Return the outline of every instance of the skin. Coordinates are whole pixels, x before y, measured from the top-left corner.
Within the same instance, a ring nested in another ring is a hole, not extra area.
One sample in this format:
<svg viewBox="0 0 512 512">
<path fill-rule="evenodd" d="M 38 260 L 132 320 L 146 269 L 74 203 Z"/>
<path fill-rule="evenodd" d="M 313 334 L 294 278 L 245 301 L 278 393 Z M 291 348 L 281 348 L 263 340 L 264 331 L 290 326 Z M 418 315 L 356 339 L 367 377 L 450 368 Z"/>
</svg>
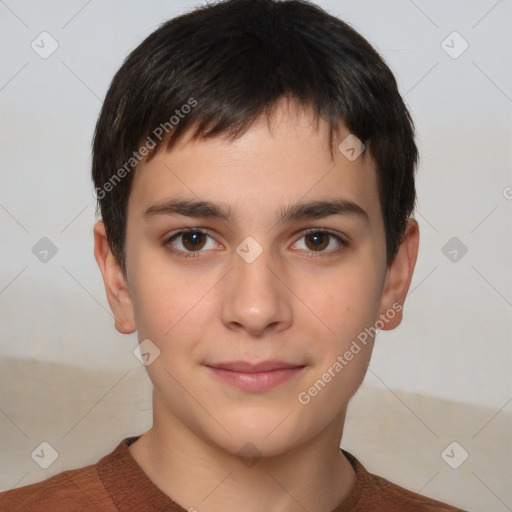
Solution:
<svg viewBox="0 0 512 512">
<path fill-rule="evenodd" d="M 329 512 L 341 503 L 355 483 L 355 472 L 339 448 L 348 403 L 364 379 L 373 346 L 373 339 L 304 406 L 297 395 L 309 389 L 366 328 L 372 326 L 395 305 L 404 303 L 416 262 L 419 240 L 418 223 L 410 218 L 399 251 L 389 268 L 386 264 L 384 225 L 378 196 L 375 164 L 368 150 L 352 162 L 336 149 L 333 161 L 328 148 L 327 125 L 283 99 L 276 110 L 269 126 L 263 117 L 235 142 L 221 137 L 194 141 L 187 137 L 171 150 L 158 153 L 150 162 L 142 162 L 136 171 L 128 205 L 125 276 L 109 247 L 102 220 L 95 224 L 95 255 L 104 280 L 107 297 L 120 333 L 138 332 L 139 341 L 150 339 L 162 352 L 146 369 L 153 384 L 153 427 L 130 447 L 131 454 L 151 480 L 183 508 L 211 512 L 239 510 L 241 502 L 247 512 L 266 510 L 278 512 L 312 510 Z M 264 392 L 245 391 L 222 381 L 204 364 L 239 360 L 259 362 L 270 358 L 306 366 L 293 378 Z M 369 221 L 355 215 L 333 215 L 318 219 L 306 219 L 280 224 L 275 217 L 279 210 L 296 202 L 336 198 L 351 200 L 367 212 Z M 162 214 L 144 219 L 145 210 L 170 198 L 199 199 L 230 205 L 233 221 Z M 169 246 L 182 253 L 194 253 L 194 247 L 181 236 L 168 243 L 169 237 L 186 227 L 208 230 L 195 257 L 185 258 L 169 251 Z M 248 264 L 235 250 L 247 236 L 252 236 L 264 250 L 254 262 Z M 319 251 L 304 230 L 311 228 L 332 231 L 350 242 L 346 248 L 327 234 Z M 258 453 L 255 465 L 247 465 L 237 454 L 249 442 Z M 392 330 L 401 323 L 402 311 L 398 311 L 383 327 Z M 344 129 L 339 135 L 338 142 L 350 133 Z"/>
</svg>

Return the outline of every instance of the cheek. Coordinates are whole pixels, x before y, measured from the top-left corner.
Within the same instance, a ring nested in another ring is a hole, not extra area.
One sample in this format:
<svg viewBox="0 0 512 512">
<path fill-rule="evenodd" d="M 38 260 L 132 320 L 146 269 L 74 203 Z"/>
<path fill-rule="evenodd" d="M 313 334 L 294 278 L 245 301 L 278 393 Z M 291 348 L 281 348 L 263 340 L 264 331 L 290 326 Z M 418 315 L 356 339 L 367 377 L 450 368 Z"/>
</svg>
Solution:
<svg viewBox="0 0 512 512">
<path fill-rule="evenodd" d="M 326 334 L 332 348 L 342 349 L 344 344 L 355 337 L 367 327 L 374 324 L 378 316 L 380 301 L 380 279 L 378 270 L 372 262 L 370 257 L 366 258 L 362 255 L 358 255 L 352 261 L 348 261 L 320 276 L 313 278 L 309 275 L 303 276 L 297 286 L 300 288 L 299 297 L 304 297 L 304 303 L 309 314 L 313 313 L 316 320 L 316 325 L 321 327 L 321 332 Z"/>
<path fill-rule="evenodd" d="M 348 267 L 332 275 L 328 282 L 322 282 L 316 291 L 310 292 L 307 304 L 316 314 L 312 324 L 302 321 L 302 331 L 314 346 L 315 361 L 295 400 L 304 413 L 310 418 L 314 418 L 315 424 L 321 425 L 330 422 L 346 405 L 359 387 L 365 376 L 370 359 L 373 346 L 373 340 L 369 328 L 373 326 L 378 315 L 379 301 L 377 273 L 365 264 L 364 271 L 354 266 L 347 272 Z"/>
<path fill-rule="evenodd" d="M 200 265 L 195 266 L 193 270 L 185 269 L 179 265 L 172 265 L 164 251 L 157 254 L 149 250 L 133 258 L 133 270 L 132 295 L 138 332 L 140 336 L 149 336 L 149 334 L 162 339 L 191 323 L 191 317 L 204 300 L 206 292 L 212 287 L 215 281 L 214 276 L 201 270 Z"/>
</svg>

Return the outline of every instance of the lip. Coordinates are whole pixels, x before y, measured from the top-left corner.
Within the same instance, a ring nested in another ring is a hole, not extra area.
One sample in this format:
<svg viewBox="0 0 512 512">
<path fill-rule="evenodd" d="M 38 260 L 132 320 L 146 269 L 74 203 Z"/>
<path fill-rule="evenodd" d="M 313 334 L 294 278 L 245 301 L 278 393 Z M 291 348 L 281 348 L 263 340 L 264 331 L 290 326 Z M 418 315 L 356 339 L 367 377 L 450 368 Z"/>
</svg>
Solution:
<svg viewBox="0 0 512 512">
<path fill-rule="evenodd" d="M 236 361 L 206 365 L 218 378 L 231 385 L 246 391 L 264 391 L 275 387 L 291 379 L 299 374 L 306 366 L 275 360 L 261 362 L 256 364 L 242 361 Z"/>
</svg>

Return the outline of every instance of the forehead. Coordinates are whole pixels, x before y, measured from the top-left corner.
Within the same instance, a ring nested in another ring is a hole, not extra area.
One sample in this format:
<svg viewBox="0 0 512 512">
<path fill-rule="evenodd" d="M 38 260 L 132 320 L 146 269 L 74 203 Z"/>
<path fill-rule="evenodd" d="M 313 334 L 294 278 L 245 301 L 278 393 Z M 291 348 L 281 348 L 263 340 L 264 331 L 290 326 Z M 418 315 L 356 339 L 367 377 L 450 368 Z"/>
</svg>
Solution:
<svg viewBox="0 0 512 512">
<path fill-rule="evenodd" d="M 374 160 L 366 150 L 357 159 L 344 142 L 341 152 L 337 146 L 345 140 L 354 145 L 353 135 L 342 126 L 334 143 L 334 159 L 330 151 L 328 126 L 326 122 L 288 103 L 283 103 L 275 111 L 269 124 L 263 115 L 239 138 L 231 140 L 221 135 L 212 138 L 192 139 L 190 134 L 185 136 L 169 151 L 159 151 L 150 162 L 141 161 L 135 173 L 129 203 L 129 214 L 141 218 L 151 208 L 172 200 L 186 199 L 218 204 L 229 217 L 229 221 L 274 221 L 284 215 L 286 206 L 318 200 L 339 199 L 357 206 L 371 217 L 381 213 Z"/>
</svg>

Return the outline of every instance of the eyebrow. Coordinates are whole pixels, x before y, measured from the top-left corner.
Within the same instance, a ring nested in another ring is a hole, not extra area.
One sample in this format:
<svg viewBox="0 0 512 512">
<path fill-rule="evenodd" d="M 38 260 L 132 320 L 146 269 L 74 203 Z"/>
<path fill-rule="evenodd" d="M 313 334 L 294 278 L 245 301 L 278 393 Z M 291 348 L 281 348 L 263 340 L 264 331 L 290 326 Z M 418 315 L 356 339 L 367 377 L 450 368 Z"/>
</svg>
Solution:
<svg viewBox="0 0 512 512">
<path fill-rule="evenodd" d="M 277 222 L 284 223 L 306 219 L 319 219 L 333 215 L 356 216 L 368 223 L 369 219 L 368 213 L 360 206 L 349 200 L 340 198 L 329 200 L 318 200 L 307 202 L 301 202 L 281 208 L 277 215 Z M 158 215 L 180 215 L 190 217 L 215 219 L 230 223 L 234 219 L 229 207 L 225 205 L 202 200 L 171 199 L 162 203 L 151 206 L 145 211 L 143 216 L 147 220 Z"/>
</svg>

